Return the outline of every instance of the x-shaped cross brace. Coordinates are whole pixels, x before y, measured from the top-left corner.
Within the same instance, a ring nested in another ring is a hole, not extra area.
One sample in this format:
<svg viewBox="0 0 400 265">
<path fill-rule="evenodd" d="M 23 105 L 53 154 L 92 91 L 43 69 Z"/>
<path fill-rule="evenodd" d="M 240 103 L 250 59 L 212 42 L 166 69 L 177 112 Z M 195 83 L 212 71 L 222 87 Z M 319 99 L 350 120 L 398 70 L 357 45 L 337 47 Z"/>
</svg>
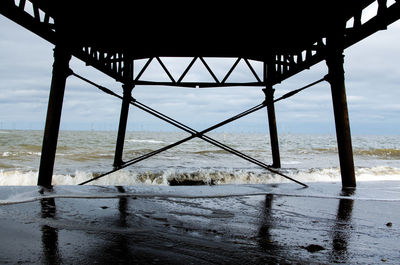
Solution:
<svg viewBox="0 0 400 265">
<path fill-rule="evenodd" d="M 135 158 L 125 162 L 121 166 L 117 167 L 112 170 L 81 183 L 78 185 L 83 185 L 103 177 L 119 170 L 137 163 L 148 158 L 177 146 L 195 138 L 199 138 L 226 151 L 261 167 L 273 173 L 281 176 L 299 184 L 305 187 L 309 187 L 307 185 L 296 180 L 274 169 L 270 166 L 256 159 L 249 156 L 226 145 L 206 135 L 205 134 L 222 126 L 248 115 L 265 107 L 268 107 L 266 101 L 237 115 L 223 121 L 199 132 L 151 108 L 131 97 L 130 104 L 184 131 L 191 134 L 191 135 L 181 140 L 161 148 Z M 95 83 L 76 74 L 71 71 L 71 74 L 95 86 L 104 92 L 118 98 L 123 99 L 123 97 L 106 88 Z"/>
</svg>

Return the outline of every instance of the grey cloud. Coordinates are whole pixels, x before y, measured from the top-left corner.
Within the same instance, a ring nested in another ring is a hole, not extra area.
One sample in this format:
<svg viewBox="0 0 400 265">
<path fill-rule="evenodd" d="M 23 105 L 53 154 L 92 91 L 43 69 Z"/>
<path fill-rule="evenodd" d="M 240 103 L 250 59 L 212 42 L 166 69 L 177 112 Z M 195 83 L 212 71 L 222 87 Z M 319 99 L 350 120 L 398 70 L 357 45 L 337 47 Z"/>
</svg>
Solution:
<svg viewBox="0 0 400 265">
<path fill-rule="evenodd" d="M 400 117 L 400 68 L 398 64 L 400 57 L 400 23 L 396 22 L 385 31 L 380 32 L 345 51 L 346 84 L 351 122 L 357 126 L 356 131 L 363 132 L 363 127 L 368 132 L 373 132 L 376 124 L 382 124 L 399 131 Z M 25 122 L 29 120 L 44 122 L 50 84 L 53 59 L 53 46 L 0 15 L 0 121 Z M 227 118 L 262 102 L 265 98 L 260 88 L 239 87 L 220 89 L 191 89 L 167 87 L 143 87 L 137 86 L 133 92 L 134 97 L 146 104 L 184 122 L 188 122 L 198 127 Z M 74 77 L 70 77 L 67 82 L 62 121 L 66 124 L 109 123 L 115 126 L 119 119 L 120 101 L 104 94 L 95 88 Z M 323 127 L 328 129 L 333 122 L 333 118 L 330 85 L 325 82 L 304 91 L 291 98 L 275 104 L 278 126 L 313 132 L 306 127 L 312 123 L 316 124 L 313 128 Z M 275 94 L 276 98 L 283 94 L 317 80 L 327 74 L 327 68 L 324 62 L 323 62 L 275 86 L 276 90 Z M 73 59 L 70 64 L 74 71 L 122 95 L 121 84 L 77 60 Z M 221 81 L 236 59 L 226 59 L 204 58 Z M 262 110 L 236 123 L 266 131 L 266 112 Z M 163 62 L 169 67 L 174 78 L 179 77 L 192 58 L 162 58 Z M 134 126 L 143 124 L 165 124 L 132 107 L 128 122 Z M 212 81 L 212 77 L 198 61 L 186 78 L 187 81 Z M 229 81 L 247 81 L 255 80 L 242 60 Z M 156 63 L 152 72 L 151 67 L 143 78 L 167 81 L 168 77 L 164 73 Z M 251 62 L 257 73 L 262 77 L 262 63 Z M 137 73 L 146 61 L 136 62 L 135 69 Z"/>
</svg>

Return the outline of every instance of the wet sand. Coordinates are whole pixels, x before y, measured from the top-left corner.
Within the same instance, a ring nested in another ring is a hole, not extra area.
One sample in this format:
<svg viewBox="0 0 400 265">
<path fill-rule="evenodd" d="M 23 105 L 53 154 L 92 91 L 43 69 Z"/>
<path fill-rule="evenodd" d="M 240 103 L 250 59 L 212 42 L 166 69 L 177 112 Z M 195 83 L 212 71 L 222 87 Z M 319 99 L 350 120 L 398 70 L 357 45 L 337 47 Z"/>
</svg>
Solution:
<svg viewBox="0 0 400 265">
<path fill-rule="evenodd" d="M 355 192 L 341 192 L 339 183 L 312 183 L 308 189 L 299 189 L 295 184 L 267 185 L 249 185 L 177 187 L 55 187 L 53 191 L 40 194 L 38 187 L 0 187 L 0 264 L 127 264 L 131 263 L 150 264 L 364 264 L 398 264 L 400 257 L 399 245 L 400 231 L 400 182 L 361 182 Z"/>
</svg>

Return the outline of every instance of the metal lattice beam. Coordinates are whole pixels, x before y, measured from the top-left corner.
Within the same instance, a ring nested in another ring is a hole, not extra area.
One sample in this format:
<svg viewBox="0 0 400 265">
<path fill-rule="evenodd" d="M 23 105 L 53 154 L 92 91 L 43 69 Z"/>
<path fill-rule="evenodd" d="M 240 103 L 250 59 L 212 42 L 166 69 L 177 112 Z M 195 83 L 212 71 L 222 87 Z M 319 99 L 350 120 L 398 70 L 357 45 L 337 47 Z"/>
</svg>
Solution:
<svg viewBox="0 0 400 265">
<path fill-rule="evenodd" d="M 46 10 L 39 7 L 36 1 L 28 0 L 12 1 L 14 0 L 0 0 L 0 13 L 20 25 L 26 28 L 37 35 L 55 45 L 58 41 L 62 43 L 61 35 L 57 31 L 57 21 Z M 73 47 L 71 51 L 72 55 L 82 60 L 88 65 L 92 66 L 109 76 L 119 81 L 123 81 L 123 62 L 124 52 L 111 52 L 94 47 L 88 47 L 86 46 L 81 48 Z"/>
<path fill-rule="evenodd" d="M 377 32 L 378 31 L 387 29 L 387 26 L 391 24 L 400 18 L 400 2 L 397 1 L 390 6 L 387 6 L 387 0 L 376 0 L 374 1 L 360 1 L 358 7 L 353 10 L 350 14 L 346 16 L 345 21 L 347 25 L 343 28 L 344 40 L 343 49 L 347 48 Z M 279 83 L 288 78 L 326 59 L 326 36 L 322 36 L 319 40 L 316 41 L 304 50 L 294 53 L 277 53 L 275 56 L 275 60 L 274 65 L 277 71 L 276 79 L 275 83 Z M 376 4 L 375 16 L 362 23 L 362 16 L 368 7 L 372 6 L 371 2 Z M 353 21 L 352 26 L 349 22 Z"/>
<path fill-rule="evenodd" d="M 138 74 L 134 81 L 135 85 L 158 85 L 169 86 L 192 87 L 219 87 L 242 86 L 265 86 L 265 82 L 260 78 L 247 58 L 237 58 L 231 67 L 230 66 L 221 81 L 216 75 L 215 72 L 206 61 L 203 57 L 193 57 L 182 73 L 178 78 L 174 78 L 170 72 L 168 68 L 163 62 L 160 57 L 151 57 L 153 58 L 148 58 L 145 64 Z M 213 80 L 213 82 L 209 82 L 195 81 L 192 82 L 184 81 L 185 76 L 189 73 L 193 66 L 196 61 L 199 61 L 205 68 Z M 249 71 L 254 75 L 255 81 L 253 82 L 227 82 L 227 80 L 235 69 L 238 64 L 242 59 L 245 63 L 245 64 Z M 163 70 L 163 72 L 158 74 L 167 74 L 169 81 L 163 81 L 163 82 L 152 80 L 146 80 L 141 77 L 147 71 L 149 66 L 154 60 L 154 58 L 158 62 Z"/>
</svg>

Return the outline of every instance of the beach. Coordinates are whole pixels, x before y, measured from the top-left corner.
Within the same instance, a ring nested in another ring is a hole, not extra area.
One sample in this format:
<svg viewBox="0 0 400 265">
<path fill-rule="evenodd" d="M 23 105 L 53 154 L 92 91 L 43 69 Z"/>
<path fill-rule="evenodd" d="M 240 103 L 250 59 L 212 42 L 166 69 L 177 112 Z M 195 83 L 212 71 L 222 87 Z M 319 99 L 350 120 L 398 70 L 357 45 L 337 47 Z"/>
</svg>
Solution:
<svg viewBox="0 0 400 265">
<path fill-rule="evenodd" d="M 115 186 L 57 186 L 51 191 L 32 186 L 18 187 L 1 187 L 0 214 L 0 264 L 7 264 L 227 264 L 398 264 L 399 257 L 398 242 L 400 235 L 400 182 L 384 181 L 380 182 L 361 182 L 357 190 L 342 192 L 338 182 L 310 184 L 310 188 L 301 188 L 294 184 L 270 184 L 203 186 Z"/>
<path fill-rule="evenodd" d="M 42 131 L 2 130 L 0 137 L 0 264 L 283 264 L 397 264 L 400 257 L 398 246 L 400 235 L 400 165 L 400 136 L 353 136 L 357 184 L 356 190 L 342 190 L 335 137 L 331 135 L 280 135 L 281 166 L 280 172 L 307 184 L 308 189 L 197 139 L 83 186 L 77 184 L 112 169 L 115 140 L 115 132 L 61 131 L 59 139 L 53 181 L 54 189 L 48 190 L 36 186 L 41 148 Z M 187 134 L 158 132 L 127 132 L 124 153 L 125 160 L 140 156 L 184 138 Z M 225 144 L 266 163 L 271 161 L 268 134 L 246 134 L 221 132 L 209 135 Z"/>
</svg>

